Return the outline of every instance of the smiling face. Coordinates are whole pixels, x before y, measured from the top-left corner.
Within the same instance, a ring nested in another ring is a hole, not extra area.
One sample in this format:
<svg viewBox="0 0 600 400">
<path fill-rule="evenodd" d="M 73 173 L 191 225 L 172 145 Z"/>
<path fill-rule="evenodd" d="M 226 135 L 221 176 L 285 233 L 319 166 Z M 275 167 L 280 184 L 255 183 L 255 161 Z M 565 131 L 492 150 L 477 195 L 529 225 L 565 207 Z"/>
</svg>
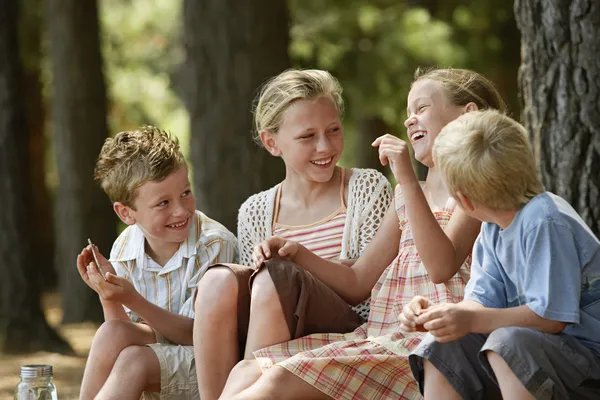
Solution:
<svg viewBox="0 0 600 400">
<path fill-rule="evenodd" d="M 465 106 L 459 106 L 449 103 L 442 87 L 440 83 L 434 80 L 428 79 L 421 79 L 414 83 L 409 93 L 408 98 L 407 119 L 404 124 L 408 130 L 408 136 L 413 147 L 415 156 L 417 160 L 428 167 L 433 167 L 432 153 L 432 149 L 435 139 L 441 130 L 446 124 L 455 119 L 466 111 Z"/>
<path fill-rule="evenodd" d="M 147 243 L 154 253 L 169 253 L 174 254 L 181 242 L 187 239 L 195 211 L 195 199 L 191 191 L 187 167 L 183 166 L 176 170 L 161 181 L 147 181 L 139 187 L 134 202 L 135 209 L 119 204 L 115 204 L 115 210 L 124 222 L 129 225 L 136 224 L 143 232 Z"/>
<path fill-rule="evenodd" d="M 281 157 L 285 162 L 287 175 L 296 174 L 311 182 L 327 182 L 332 179 L 335 167 L 341 156 L 344 144 L 344 135 L 338 110 L 330 97 L 319 97 L 308 99 L 298 100 L 288 107 L 283 116 L 283 121 L 277 133 L 261 132 L 261 139 L 271 154 Z"/>
</svg>

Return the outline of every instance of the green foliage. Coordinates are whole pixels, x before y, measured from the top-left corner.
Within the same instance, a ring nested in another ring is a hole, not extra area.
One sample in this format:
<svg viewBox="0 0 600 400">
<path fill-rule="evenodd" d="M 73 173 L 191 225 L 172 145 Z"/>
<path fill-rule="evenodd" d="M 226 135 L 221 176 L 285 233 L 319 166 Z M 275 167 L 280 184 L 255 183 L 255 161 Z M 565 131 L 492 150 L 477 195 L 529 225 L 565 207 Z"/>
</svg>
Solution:
<svg viewBox="0 0 600 400">
<path fill-rule="evenodd" d="M 353 128 L 362 117 L 381 116 L 394 134 L 401 136 L 405 131 L 403 124 L 406 114 L 406 99 L 416 67 L 450 67 L 475 69 L 502 84 L 505 98 L 516 92 L 516 69 L 518 65 L 518 33 L 512 21 L 512 2 L 497 0 L 481 2 L 467 0 L 427 1 L 428 9 L 408 6 L 407 1 L 383 0 L 289 0 L 292 19 L 290 53 L 297 67 L 328 69 L 341 81 L 348 106 L 346 126 L 349 149 L 353 146 Z M 517 63 L 505 66 L 502 61 L 511 45 L 516 55 Z M 507 78 L 505 69 L 514 68 L 514 73 Z M 419 1 L 410 1 L 414 5 Z"/>
<path fill-rule="evenodd" d="M 103 52 L 105 59 L 105 70 L 111 103 L 109 121 L 112 132 L 135 128 L 142 124 L 152 124 L 172 132 L 180 138 L 185 154 L 189 153 L 189 119 L 185 107 L 172 88 L 171 77 L 184 60 L 184 54 L 181 39 L 181 0 L 100 0 L 100 16 L 103 30 L 102 34 Z"/>
</svg>

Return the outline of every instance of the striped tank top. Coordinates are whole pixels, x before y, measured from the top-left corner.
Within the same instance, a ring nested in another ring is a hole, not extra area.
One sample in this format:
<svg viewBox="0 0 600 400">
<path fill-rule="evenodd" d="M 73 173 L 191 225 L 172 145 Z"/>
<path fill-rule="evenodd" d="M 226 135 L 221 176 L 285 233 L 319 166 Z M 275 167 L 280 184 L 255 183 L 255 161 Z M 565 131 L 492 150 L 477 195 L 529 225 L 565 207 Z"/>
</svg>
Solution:
<svg viewBox="0 0 600 400">
<path fill-rule="evenodd" d="M 320 257 L 326 259 L 335 259 L 340 257 L 342 246 L 343 234 L 347 211 L 344 198 L 344 177 L 345 169 L 341 167 L 340 204 L 340 208 L 330 215 L 323 219 L 312 224 L 301 226 L 292 226 L 280 224 L 276 222 L 278 217 L 281 194 L 281 184 L 279 187 L 276 195 L 274 215 L 273 235 L 298 242 L 311 251 Z"/>
</svg>

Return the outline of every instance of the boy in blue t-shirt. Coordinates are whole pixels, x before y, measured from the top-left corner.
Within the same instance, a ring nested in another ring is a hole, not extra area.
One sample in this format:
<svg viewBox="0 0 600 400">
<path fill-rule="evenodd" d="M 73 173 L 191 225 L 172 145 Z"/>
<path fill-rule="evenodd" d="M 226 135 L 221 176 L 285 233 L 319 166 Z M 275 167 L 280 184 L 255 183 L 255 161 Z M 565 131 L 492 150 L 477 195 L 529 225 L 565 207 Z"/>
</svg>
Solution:
<svg viewBox="0 0 600 400">
<path fill-rule="evenodd" d="M 402 320 L 405 331 L 426 331 L 430 332 L 410 357 L 411 368 L 426 398 L 492 398 L 521 399 L 600 398 L 600 243 L 573 208 L 563 199 L 544 190 L 537 176 L 535 161 L 525 129 L 515 121 L 495 111 L 467 113 L 446 126 L 436 139 L 433 152 L 435 166 L 440 169 L 450 191 L 467 214 L 484 222 L 473 251 L 472 275 L 465 292 L 465 300 L 457 304 L 432 304 L 420 295 L 404 307 Z"/>
</svg>

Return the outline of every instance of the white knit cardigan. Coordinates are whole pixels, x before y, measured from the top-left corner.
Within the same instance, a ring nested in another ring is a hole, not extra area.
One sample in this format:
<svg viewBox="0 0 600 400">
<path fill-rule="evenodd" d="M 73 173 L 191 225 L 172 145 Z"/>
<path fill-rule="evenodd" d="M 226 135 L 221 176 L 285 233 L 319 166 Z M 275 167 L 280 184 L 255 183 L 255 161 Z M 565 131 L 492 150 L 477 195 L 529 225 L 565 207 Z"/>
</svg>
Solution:
<svg viewBox="0 0 600 400">
<path fill-rule="evenodd" d="M 352 169 L 348 186 L 347 212 L 343 234 L 340 259 L 357 259 L 363 252 L 367 245 L 374 236 L 385 215 L 393 196 L 393 192 L 390 184 L 386 177 L 374 169 Z M 276 194 L 280 183 L 272 188 L 249 197 L 241 206 L 238 215 L 238 237 L 240 264 L 252 266 L 252 253 L 255 245 L 272 236 L 273 217 Z M 355 310 L 365 318 L 365 305 Z"/>
</svg>

